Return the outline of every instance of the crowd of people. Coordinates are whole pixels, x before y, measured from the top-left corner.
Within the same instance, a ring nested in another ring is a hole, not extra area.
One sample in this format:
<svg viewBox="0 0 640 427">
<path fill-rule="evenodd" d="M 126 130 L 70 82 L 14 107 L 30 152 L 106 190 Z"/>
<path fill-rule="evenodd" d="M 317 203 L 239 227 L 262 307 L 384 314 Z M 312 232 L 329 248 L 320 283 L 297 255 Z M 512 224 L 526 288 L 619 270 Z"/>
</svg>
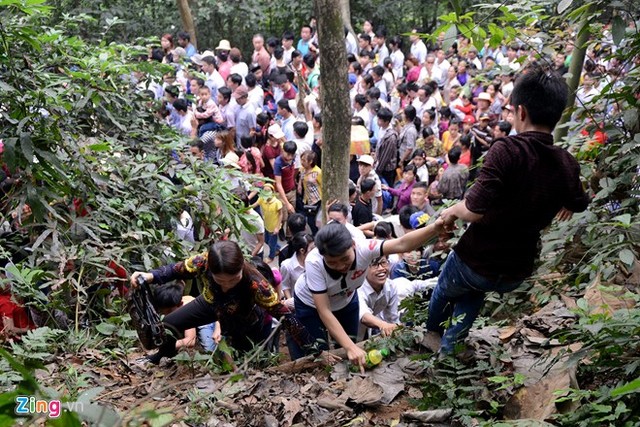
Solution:
<svg viewBox="0 0 640 427">
<path fill-rule="evenodd" d="M 326 348 L 331 339 L 346 349 L 350 361 L 363 366 L 366 354 L 354 343 L 372 334 L 390 335 L 402 322 L 400 299 L 433 288 L 428 328 L 433 335 L 434 349 L 449 355 L 464 338 L 480 310 L 486 292 L 513 290 L 531 274 L 540 232 L 558 214 L 562 220 L 587 207 L 588 199 L 580 183 L 577 163 L 566 151 L 554 146 L 551 134 L 566 105 L 567 91 L 564 79 L 574 46 L 569 41 L 551 58 L 538 58 L 539 46 L 522 42 L 479 50 L 462 35 L 446 50 L 444 36 L 426 44 L 414 27 L 408 41 L 366 21 L 357 36 L 345 29 L 349 91 L 352 109 L 350 152 L 349 201 L 326 201 L 328 223 L 322 223 L 323 106 L 319 96 L 322 60 L 314 20 L 297 34 L 287 31 L 279 38 L 253 34 L 253 51 L 244 53 L 224 39 L 213 50 L 196 51 L 187 32 L 162 35 L 160 47 L 152 49 L 149 59 L 174 66 L 161 83 L 150 81 L 142 74 L 135 75 L 139 90 L 159 100 L 158 117 L 192 140 L 188 152 L 200 161 L 242 172 L 242 179 L 236 179 L 234 193 L 244 206 L 253 230 L 242 230 L 239 240 L 215 241 L 207 252 L 149 272 L 136 272 L 130 277 L 133 287 L 140 276 L 157 286 L 161 309 L 166 311 L 165 323 L 184 339 L 171 338 L 148 360 L 157 363 L 183 346 L 201 345 L 212 350 L 223 336 L 241 351 L 269 337 L 278 320 L 284 326 L 292 359 Z M 578 103 L 586 103 L 625 69 L 619 63 L 602 61 L 604 50 L 590 49 Z M 458 219 L 471 224 L 453 250 L 448 243 Z M 182 281 L 196 279 L 200 295 L 184 301 Z M 445 329 L 451 315 L 464 318 Z M 240 247 L 246 247 L 252 259 L 246 260 Z"/>
</svg>

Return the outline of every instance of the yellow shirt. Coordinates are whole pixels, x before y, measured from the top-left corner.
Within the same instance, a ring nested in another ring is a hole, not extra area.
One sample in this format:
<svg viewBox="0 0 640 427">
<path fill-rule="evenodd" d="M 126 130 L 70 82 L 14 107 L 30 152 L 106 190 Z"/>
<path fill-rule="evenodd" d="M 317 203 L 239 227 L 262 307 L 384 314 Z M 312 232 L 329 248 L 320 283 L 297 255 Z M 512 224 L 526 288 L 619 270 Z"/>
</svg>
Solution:
<svg viewBox="0 0 640 427">
<path fill-rule="evenodd" d="M 448 130 L 443 133 L 442 138 L 442 147 L 445 153 L 447 153 L 453 148 L 454 142 L 452 137 L 451 136 L 449 131 Z"/>
<path fill-rule="evenodd" d="M 265 230 L 271 233 L 280 225 L 280 212 L 283 207 L 282 202 L 278 198 L 274 197 L 270 197 L 269 199 L 265 199 L 261 197 L 258 202 L 260 207 L 264 222 Z"/>
</svg>

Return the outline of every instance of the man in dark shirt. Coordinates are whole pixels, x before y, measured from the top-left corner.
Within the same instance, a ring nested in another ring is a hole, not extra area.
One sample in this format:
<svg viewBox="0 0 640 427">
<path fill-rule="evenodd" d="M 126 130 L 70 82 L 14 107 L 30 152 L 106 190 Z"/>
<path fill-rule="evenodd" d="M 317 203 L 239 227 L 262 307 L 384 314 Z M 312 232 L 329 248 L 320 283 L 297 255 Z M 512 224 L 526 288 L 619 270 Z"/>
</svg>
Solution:
<svg viewBox="0 0 640 427">
<path fill-rule="evenodd" d="M 379 128 L 380 128 L 379 137 L 376 150 L 376 173 L 382 178 L 384 178 L 388 185 L 392 187 L 395 182 L 396 171 L 398 156 L 398 135 L 391 125 L 393 114 L 388 108 L 381 108 L 377 115 Z"/>
<path fill-rule="evenodd" d="M 367 178 L 362 181 L 360 185 L 360 194 L 357 198 L 351 213 L 353 225 L 357 227 L 361 225 L 366 224 L 373 221 L 372 204 L 371 200 L 375 192 L 375 180 Z"/>
<path fill-rule="evenodd" d="M 493 291 L 501 293 L 514 290 L 533 272 L 541 230 L 549 225 L 556 216 L 561 220 L 570 218 L 572 213 L 586 210 L 589 201 L 580 181 L 578 162 L 565 150 L 553 145 L 552 132 L 566 105 L 568 89 L 564 79 L 552 71 L 533 65 L 524 71 L 516 83 L 510 99 L 516 114 L 514 125 L 518 135 L 496 140 L 487 154 L 477 179 L 464 200 L 445 210 L 441 214 L 446 226 L 452 226 L 457 218 L 471 223 L 446 261 L 430 302 L 428 324 L 432 347 L 443 333 L 440 351 L 446 354 L 452 353 L 457 343 L 466 337 L 484 302 L 484 293 Z M 443 323 L 452 316 L 461 319 L 444 330 Z"/>
<path fill-rule="evenodd" d="M 283 144 L 282 153 L 275 159 L 274 166 L 275 187 L 286 210 L 285 215 L 292 214 L 295 212 L 296 197 L 295 171 L 294 162 L 297 147 L 294 141 L 288 141 Z"/>
</svg>

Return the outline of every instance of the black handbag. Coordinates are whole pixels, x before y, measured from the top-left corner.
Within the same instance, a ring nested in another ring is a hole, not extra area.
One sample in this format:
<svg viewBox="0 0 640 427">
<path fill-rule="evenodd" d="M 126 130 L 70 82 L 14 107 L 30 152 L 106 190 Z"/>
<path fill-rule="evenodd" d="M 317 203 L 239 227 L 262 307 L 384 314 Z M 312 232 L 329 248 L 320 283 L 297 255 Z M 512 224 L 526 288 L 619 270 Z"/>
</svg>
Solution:
<svg viewBox="0 0 640 427">
<path fill-rule="evenodd" d="M 320 207 L 321 203 L 319 201 L 318 203 L 311 205 L 303 205 L 303 211 L 306 216 L 315 216 L 317 213 Z"/>
<path fill-rule="evenodd" d="M 149 284 L 145 281 L 143 277 L 139 276 L 137 280 L 139 285 L 130 291 L 127 303 L 127 310 L 131 317 L 131 321 L 137 332 L 140 341 L 143 347 L 147 350 L 151 350 L 160 347 L 165 341 L 165 329 L 161 320 L 152 303 L 152 296 Z"/>
</svg>

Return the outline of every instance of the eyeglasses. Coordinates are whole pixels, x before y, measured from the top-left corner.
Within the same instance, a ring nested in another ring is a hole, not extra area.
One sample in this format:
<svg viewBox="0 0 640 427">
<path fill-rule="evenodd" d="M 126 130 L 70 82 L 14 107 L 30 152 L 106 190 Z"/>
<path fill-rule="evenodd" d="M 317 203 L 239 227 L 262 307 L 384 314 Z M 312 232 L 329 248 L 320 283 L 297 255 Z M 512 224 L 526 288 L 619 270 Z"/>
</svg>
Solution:
<svg viewBox="0 0 640 427">
<path fill-rule="evenodd" d="M 379 258 L 374 260 L 370 263 L 370 267 L 373 268 L 381 267 L 386 268 L 389 264 L 387 259 L 385 258 Z"/>
</svg>

